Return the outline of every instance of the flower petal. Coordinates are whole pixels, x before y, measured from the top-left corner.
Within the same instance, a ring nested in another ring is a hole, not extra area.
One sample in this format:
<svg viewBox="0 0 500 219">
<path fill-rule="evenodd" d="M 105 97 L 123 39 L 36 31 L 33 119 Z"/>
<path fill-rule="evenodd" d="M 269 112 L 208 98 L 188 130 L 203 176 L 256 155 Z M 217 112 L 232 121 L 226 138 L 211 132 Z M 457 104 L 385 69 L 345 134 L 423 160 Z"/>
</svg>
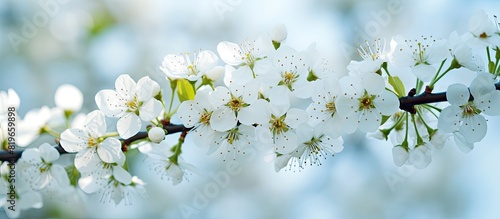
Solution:
<svg viewBox="0 0 500 219">
<path fill-rule="evenodd" d="M 88 114 L 84 123 L 84 128 L 93 138 L 99 137 L 105 134 L 107 128 L 104 113 L 98 110 L 95 110 Z"/>
<path fill-rule="evenodd" d="M 432 67 L 434 66 L 422 63 L 411 67 L 412 73 L 418 78 L 424 82 L 428 82 L 432 80 L 436 71 L 435 67 Z"/>
<path fill-rule="evenodd" d="M 396 95 L 395 96 L 392 92 L 385 90 L 383 90 L 373 101 L 376 108 L 384 115 L 391 115 L 395 113 L 399 110 L 399 100 Z"/>
<path fill-rule="evenodd" d="M 118 165 L 113 167 L 113 176 L 117 181 L 122 183 L 126 185 L 130 184 L 132 181 L 132 177 L 130 173 L 128 172 L 122 167 Z"/>
<path fill-rule="evenodd" d="M 42 162 L 39 149 L 33 148 L 28 148 L 30 149 L 26 149 L 22 154 L 22 160 L 31 164 L 37 164 Z"/>
<path fill-rule="evenodd" d="M 210 102 L 214 108 L 217 108 L 225 104 L 229 101 L 231 100 L 231 98 L 230 91 L 225 87 L 218 86 L 220 87 L 216 87 L 214 91 L 210 92 L 209 99 Z"/>
<path fill-rule="evenodd" d="M 410 156 L 413 165 L 418 169 L 423 169 L 427 167 L 430 163 L 432 160 L 431 152 L 429 147 L 426 145 L 419 145 L 413 150 Z"/>
<path fill-rule="evenodd" d="M 88 145 L 89 138 L 87 133 L 80 129 L 71 128 L 73 129 L 68 129 L 64 131 L 61 135 L 60 145 L 64 148 L 64 150 L 71 153 L 80 151 L 89 146 Z"/>
<path fill-rule="evenodd" d="M 209 143 L 214 141 L 215 132 L 209 125 L 203 124 L 193 130 L 191 135 L 193 139 L 193 142 L 199 147 L 207 147 L 211 144 Z"/>
<path fill-rule="evenodd" d="M 247 125 L 258 124 L 262 124 L 267 122 L 270 117 L 269 103 L 263 99 L 259 99 L 253 103 L 249 106 L 242 109 L 238 112 L 238 120 L 243 124 Z"/>
<path fill-rule="evenodd" d="M 224 42 L 220 42 L 217 46 L 217 51 L 222 60 L 226 63 L 230 65 L 236 66 L 242 64 L 243 62 L 242 60 L 243 54 L 241 50 L 239 45 L 231 42 L 223 41 Z"/>
<path fill-rule="evenodd" d="M 205 72 L 212 69 L 217 63 L 218 62 L 218 58 L 216 54 L 213 52 L 209 50 L 204 50 L 199 53 L 196 60 L 196 65 L 197 69 L 201 72 Z"/>
<path fill-rule="evenodd" d="M 230 109 L 226 107 L 224 107 L 214 111 L 210 119 L 210 124 L 213 129 L 217 131 L 226 131 L 236 126 L 237 122 L 237 119 L 235 113 Z"/>
<path fill-rule="evenodd" d="M 192 127 L 200 121 L 200 118 L 203 112 L 203 110 L 195 101 L 191 100 L 187 100 L 187 101 L 182 102 L 178 108 L 177 113 L 179 117 L 183 123 L 187 128 Z"/>
<path fill-rule="evenodd" d="M 448 58 L 449 54 L 449 50 L 445 40 L 438 40 L 434 42 L 433 42 L 429 49 L 427 50 L 428 52 L 426 59 L 426 62 L 430 64 L 434 64 L 439 63 Z M 434 74 L 434 71 L 430 73 Z"/>
<path fill-rule="evenodd" d="M 460 125 L 460 121 L 462 117 L 461 115 L 462 111 L 460 107 L 452 105 L 447 107 L 442 110 L 440 115 L 439 116 L 438 120 L 438 124 L 437 126 L 439 130 L 445 133 L 449 133 L 453 132 L 458 129 Z"/>
<path fill-rule="evenodd" d="M 474 102 L 477 108 L 479 108 L 484 114 L 494 116 L 500 115 L 500 91 L 493 91 L 483 99 L 481 100 L 476 100 L 475 98 Z"/>
<path fill-rule="evenodd" d="M 486 134 L 487 130 L 487 123 L 485 118 L 481 115 L 473 115 L 475 116 L 465 117 L 463 120 L 462 124 L 459 129 L 458 132 L 463 135 L 466 140 L 471 143 L 473 143 L 478 142 L 482 140 Z"/>
<path fill-rule="evenodd" d="M 76 154 L 74 162 L 75 167 L 81 172 L 81 171 L 86 170 L 89 168 L 91 169 L 96 162 L 100 161 L 96 153 L 97 153 L 95 148 L 86 148 Z"/>
<path fill-rule="evenodd" d="M 141 120 L 136 114 L 132 113 L 127 113 L 127 114 L 120 118 L 117 123 L 117 130 L 121 138 L 127 139 L 138 133 L 140 131 L 142 124 Z"/>
<path fill-rule="evenodd" d="M 286 114 L 285 123 L 292 128 L 296 129 L 299 125 L 304 123 L 307 122 L 307 114 L 304 110 L 293 108 L 292 107 Z"/>
<path fill-rule="evenodd" d="M 340 79 L 339 83 L 342 91 L 341 94 L 344 96 L 348 96 L 361 97 L 364 93 L 364 89 L 363 87 L 361 78 L 356 77 L 352 76 L 345 76 Z"/>
<path fill-rule="evenodd" d="M 127 109 L 126 105 L 125 107 L 125 102 L 119 100 L 120 98 L 117 92 L 112 90 L 101 90 L 96 94 L 95 99 L 96 104 L 101 111 L 107 116 L 112 117 L 120 117 Z"/>
<path fill-rule="evenodd" d="M 119 140 L 114 138 L 107 138 L 102 142 L 98 145 L 97 150 L 99 157 L 103 162 L 110 163 L 117 163 L 120 158 L 122 153 L 121 152 L 121 144 Z"/>
<path fill-rule="evenodd" d="M 115 88 L 117 93 L 122 97 L 126 99 L 131 99 L 134 97 L 136 90 L 136 82 L 127 74 L 122 74 L 116 79 L 115 84 Z"/>
<path fill-rule="evenodd" d="M 382 116 L 376 109 L 370 109 L 368 110 L 364 110 L 360 112 L 359 120 L 359 125 L 358 127 L 360 131 L 365 132 L 371 132 L 375 131 L 379 127 L 381 122 Z"/>
<path fill-rule="evenodd" d="M 150 100 L 155 94 L 153 93 L 155 88 L 159 86 L 156 82 L 152 80 L 147 76 L 143 77 L 137 82 L 136 88 L 136 92 L 135 94 L 137 97 L 138 101 L 140 101 L 142 102 Z"/>
<path fill-rule="evenodd" d="M 474 143 L 471 143 L 467 141 L 463 135 L 458 132 L 454 132 L 454 139 L 457 146 L 463 153 L 467 153 L 471 151 L 474 147 Z"/>
<path fill-rule="evenodd" d="M 358 111 L 359 105 L 359 100 L 356 99 L 356 98 L 348 96 L 342 96 L 344 95 L 340 96 L 335 100 L 335 104 L 337 112 L 339 115 L 344 116 L 352 115 L 354 113 Z"/>
<path fill-rule="evenodd" d="M 408 160 L 409 156 L 408 150 L 401 146 L 396 146 L 392 148 L 393 160 L 396 166 L 400 167 Z"/>
<path fill-rule="evenodd" d="M 287 154 L 282 154 L 284 155 L 277 156 L 274 161 L 275 161 L 274 163 L 275 171 L 278 172 L 287 165 L 289 161 L 292 157 L 291 155 Z"/>
<path fill-rule="evenodd" d="M 457 106 L 461 106 L 467 103 L 469 100 L 470 95 L 468 87 L 462 84 L 453 84 L 448 87 L 446 94 L 447 99 L 450 104 L 453 105 Z"/>
<path fill-rule="evenodd" d="M 287 133 L 283 133 L 275 138 L 275 151 L 281 154 L 287 154 L 293 152 L 297 147 L 297 138 L 295 134 L 291 132 L 285 132 Z"/>
<path fill-rule="evenodd" d="M 70 184 L 69 178 L 66 171 L 62 166 L 58 165 L 52 165 L 50 169 L 50 173 L 51 175 L 57 183 L 59 188 L 63 188 L 69 186 Z"/>
<path fill-rule="evenodd" d="M 366 91 L 370 94 L 378 94 L 385 90 L 385 83 L 383 77 L 375 73 L 367 73 L 362 75 L 362 85 Z"/>
<path fill-rule="evenodd" d="M 474 98 L 483 99 L 482 97 L 488 95 L 492 92 L 496 90 L 494 83 L 493 75 L 488 73 L 480 73 L 471 83 L 470 88 L 469 86 L 470 92 Z"/>
<path fill-rule="evenodd" d="M 143 104 L 139 109 L 139 117 L 144 121 L 149 121 L 153 120 L 160 115 L 162 110 L 162 106 L 161 102 L 156 99 L 152 98 Z"/>
<path fill-rule="evenodd" d="M 52 163 L 57 160 L 60 156 L 59 152 L 54 148 L 54 147 L 47 143 L 44 143 L 39 147 L 40 155 L 43 159 L 44 161 L 48 163 Z"/>
</svg>

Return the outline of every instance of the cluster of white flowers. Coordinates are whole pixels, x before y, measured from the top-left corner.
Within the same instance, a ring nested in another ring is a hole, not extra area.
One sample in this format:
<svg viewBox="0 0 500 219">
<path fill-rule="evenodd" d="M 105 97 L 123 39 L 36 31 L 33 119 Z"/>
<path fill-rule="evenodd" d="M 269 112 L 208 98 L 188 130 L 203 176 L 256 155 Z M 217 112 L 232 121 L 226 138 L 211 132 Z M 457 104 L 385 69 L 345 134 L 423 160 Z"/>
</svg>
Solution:
<svg viewBox="0 0 500 219">
<path fill-rule="evenodd" d="M 250 148 L 264 149 L 273 154 L 275 170 L 302 168 L 308 165 L 321 165 L 326 157 L 335 155 L 343 150 L 343 135 L 358 132 L 366 133 L 368 137 L 392 141 L 393 162 L 398 166 L 411 165 L 420 169 L 427 167 L 432 159 L 432 150 L 441 148 L 452 138 L 461 151 L 467 152 L 486 135 L 487 121 L 484 115 L 493 116 L 500 115 L 500 93 L 497 89 L 500 72 L 500 31 L 482 10 L 472 17 L 467 34 L 452 33 L 448 40 L 423 37 L 417 40 L 408 40 L 401 36 L 394 37 L 388 48 L 384 39 L 360 46 L 359 52 L 363 60 L 350 62 L 347 74 L 335 73 L 328 62 L 317 55 L 315 43 L 302 52 L 285 45 L 287 33 L 285 25 L 279 25 L 271 32 L 239 44 L 225 41 L 218 44 L 216 52 L 205 50 L 192 54 L 167 54 L 159 68 L 169 81 L 173 96 L 166 102 L 159 84 L 146 76 L 136 82 L 128 75 L 120 75 L 116 81 L 114 90 L 101 90 L 94 97 L 98 109 L 86 114 L 77 114 L 83 104 L 83 94 L 73 85 L 63 85 L 56 91 L 54 108 L 45 106 L 28 112 L 18 124 L 17 146 L 24 147 L 33 145 L 41 134 L 48 134 L 56 138 L 57 147 L 45 143 L 26 148 L 17 162 L 19 173 L 16 177 L 15 197 L 21 210 L 43 207 L 41 194 L 64 195 L 73 194 L 79 189 L 88 194 L 101 194 L 101 200 L 130 203 L 130 192 L 145 195 L 144 182 L 130 172 L 128 166 L 129 152 L 134 149 L 145 155 L 147 161 L 160 178 L 167 178 L 175 185 L 197 170 L 182 158 L 182 148 L 185 138 L 190 138 L 198 147 L 207 147 L 209 154 L 218 152 L 222 160 L 239 158 Z M 432 93 L 435 85 L 447 74 L 457 68 L 464 68 L 477 76 L 470 85 L 452 84 L 439 101 L 447 100 L 450 105 L 445 108 L 424 98 L 440 95 Z M 5 151 L 8 144 L 6 108 L 20 106 L 19 96 L 12 90 L 0 91 L 0 143 Z M 391 73 L 395 66 L 415 75 L 415 85 L 409 94 L 399 75 Z M 8 162 L 3 162 L 0 168 L 0 190 L 4 195 L 10 188 Z M 486 66 L 476 49 L 485 47 L 488 59 Z M 420 97 L 421 102 L 416 105 L 402 106 L 403 102 Z M 165 136 L 180 132 L 179 140 L 173 144 Z M 108 130 L 108 122 L 116 123 L 116 130 Z M 72 160 L 71 165 L 60 161 L 63 156 Z M 19 211 L 7 211 L 11 217 L 19 216 Z M 181 120 L 182 125 L 170 123 L 177 118 Z M 4 161 L 10 161 L 14 156 L 5 156 Z"/>
</svg>

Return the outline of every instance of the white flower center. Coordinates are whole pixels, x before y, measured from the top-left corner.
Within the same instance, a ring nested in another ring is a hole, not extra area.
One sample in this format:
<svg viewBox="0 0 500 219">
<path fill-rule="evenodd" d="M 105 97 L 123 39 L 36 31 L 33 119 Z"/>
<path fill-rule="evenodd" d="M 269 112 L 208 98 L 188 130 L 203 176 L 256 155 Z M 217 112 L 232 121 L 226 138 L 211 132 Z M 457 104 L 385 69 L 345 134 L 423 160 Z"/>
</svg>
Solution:
<svg viewBox="0 0 500 219">
<path fill-rule="evenodd" d="M 205 108 L 204 111 L 200 118 L 200 119 L 199 123 L 208 125 L 210 124 L 210 120 L 212 113 L 213 112 L 208 112 Z"/>
<path fill-rule="evenodd" d="M 187 74 L 192 75 L 197 75 L 198 71 L 195 65 L 193 64 L 191 64 L 188 66 L 187 67 L 189 73 Z"/>
<path fill-rule="evenodd" d="M 90 137 L 88 141 L 88 143 L 87 141 L 89 147 L 96 147 L 99 143 L 98 139 L 91 137 Z"/>
<path fill-rule="evenodd" d="M 374 104 L 373 103 L 374 98 L 375 100 L 375 95 L 368 95 L 365 91 L 365 95 L 364 93 L 363 97 L 359 98 L 360 103 L 359 106 L 359 110 L 364 110 L 368 109 L 375 108 Z"/>
<path fill-rule="evenodd" d="M 422 41 L 413 40 L 415 41 L 407 40 L 404 41 L 406 42 L 409 47 L 413 55 L 413 58 L 417 65 L 420 64 L 428 64 L 427 61 L 426 53 L 429 48 L 430 47 L 431 47 L 436 40 L 431 38 L 433 37 L 431 35 L 429 38 L 425 37 L 422 36 Z"/>
<path fill-rule="evenodd" d="M 289 127 L 284 121 L 286 117 L 286 115 L 284 115 L 280 117 L 276 117 L 275 115 L 271 115 L 271 119 L 270 122 L 271 126 L 269 127 L 274 136 L 279 135 L 289 130 Z"/>
<path fill-rule="evenodd" d="M 230 144 L 232 144 L 239 139 L 240 134 L 241 135 L 238 131 L 238 130 L 237 126 L 236 128 L 229 130 L 226 135 L 225 138 L 229 143 Z"/>
<path fill-rule="evenodd" d="M 330 102 L 326 104 L 325 105 L 326 108 L 329 113 L 330 111 L 332 116 L 334 115 L 336 111 L 336 107 L 334 101 L 333 101 L 331 102 Z"/>
<path fill-rule="evenodd" d="M 381 39 L 376 39 L 373 44 L 368 43 L 368 41 L 364 41 L 366 45 L 360 45 L 358 49 L 357 49 L 360 56 L 365 60 L 369 60 L 374 61 L 374 60 L 383 59 L 385 56 L 384 51 L 385 53 L 385 44 L 386 46 L 385 39 L 383 43 L 381 43 Z"/>
<path fill-rule="evenodd" d="M 43 173 L 49 170 L 51 165 L 52 164 L 48 163 L 42 162 L 44 163 L 40 164 L 39 169 L 40 173 Z"/>
<path fill-rule="evenodd" d="M 241 110 L 243 108 L 247 106 L 249 106 L 250 105 L 244 102 L 242 97 L 236 97 L 232 96 L 231 100 L 225 105 L 229 107 L 229 108 L 235 112 L 237 112 Z"/>
<path fill-rule="evenodd" d="M 135 97 L 134 95 L 134 98 L 126 103 L 126 105 L 129 109 L 130 112 L 136 112 L 139 108 L 141 104 L 138 100 L 136 95 Z"/>
<path fill-rule="evenodd" d="M 480 113 L 482 111 L 478 109 L 473 105 L 473 102 L 470 102 L 465 105 L 461 106 L 462 110 L 462 117 L 469 117 Z"/>
</svg>

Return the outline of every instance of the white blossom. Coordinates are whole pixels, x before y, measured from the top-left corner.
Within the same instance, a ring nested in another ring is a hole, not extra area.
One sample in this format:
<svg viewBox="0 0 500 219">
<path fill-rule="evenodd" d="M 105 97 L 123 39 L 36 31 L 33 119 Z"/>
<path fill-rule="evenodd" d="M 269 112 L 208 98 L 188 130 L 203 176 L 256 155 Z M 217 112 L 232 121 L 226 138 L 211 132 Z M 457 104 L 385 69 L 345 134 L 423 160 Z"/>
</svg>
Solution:
<svg viewBox="0 0 500 219">
<path fill-rule="evenodd" d="M 416 40 L 407 40 L 400 37 L 395 37 L 394 39 L 397 44 L 396 45 L 392 55 L 392 61 L 396 66 L 405 67 L 410 67 L 414 75 L 422 81 L 427 82 L 433 78 L 436 72 L 435 64 L 439 64 L 448 57 L 448 48 L 444 40 L 436 40 L 431 37 L 423 37 L 422 41 Z"/>
<path fill-rule="evenodd" d="M 65 126 L 65 121 L 63 109 L 55 108 L 50 109 L 48 106 L 42 106 L 41 108 L 28 111 L 23 119 L 19 122 L 18 135 L 16 140 L 19 147 L 26 147 L 34 141 L 43 133 L 48 133 L 52 135 L 58 135 L 57 131 Z"/>
<path fill-rule="evenodd" d="M 259 85 L 257 81 L 253 80 L 245 85 L 231 84 L 229 89 L 221 86 L 214 88 L 216 89 L 209 94 L 209 100 L 214 109 L 213 113 L 210 117 L 210 126 L 217 131 L 226 131 L 235 127 L 238 121 L 243 124 L 247 125 L 251 125 L 255 123 L 259 124 L 265 122 L 265 115 L 267 108 L 267 101 L 258 98 L 258 91 Z"/>
<path fill-rule="evenodd" d="M 325 79 L 331 77 L 337 78 L 338 74 L 333 71 L 333 67 L 329 61 L 324 58 L 319 56 L 316 46 L 316 43 L 311 43 L 305 51 L 301 52 L 307 60 L 306 67 L 307 65 L 307 81 L 311 82 L 319 79 Z"/>
<path fill-rule="evenodd" d="M 224 161 L 227 159 L 227 155 L 232 153 L 232 159 L 235 160 L 237 153 L 242 154 L 246 154 L 245 149 L 254 145 L 255 137 L 255 128 L 252 126 L 240 125 L 233 128 L 223 132 L 217 132 L 211 145 L 208 151 L 209 154 L 219 151 L 222 156 Z"/>
<path fill-rule="evenodd" d="M 158 93 L 154 93 L 157 83 L 146 76 L 140 79 L 137 83 L 128 75 L 120 75 L 115 82 L 115 90 L 102 90 L 97 93 L 95 97 L 96 104 L 99 108 L 106 116 L 119 118 L 117 125 L 117 129 L 120 137 L 127 139 L 138 133 L 142 126 L 142 121 L 149 121 L 153 120 L 160 115 L 162 108 L 162 103 L 154 98 Z"/>
<path fill-rule="evenodd" d="M 57 107 L 64 110 L 65 111 L 75 112 L 79 111 L 83 103 L 83 95 L 80 90 L 76 87 L 72 85 L 68 84 L 63 84 L 57 88 L 54 99 Z"/>
<path fill-rule="evenodd" d="M 487 123 L 482 114 L 483 113 L 487 115 L 500 115 L 500 91 L 497 91 L 494 85 L 494 81 L 491 74 L 485 73 L 479 73 L 476 79 L 474 79 L 469 88 L 462 84 L 453 84 L 448 87 L 446 95 L 448 101 L 451 105 L 443 109 L 439 117 L 438 124 L 438 128 L 445 133 L 451 133 L 457 131 L 460 133 L 458 139 L 467 141 L 464 144 L 478 142 L 483 139 L 486 134 L 487 128 Z M 471 94 L 474 98 L 471 102 L 469 99 Z M 455 139 L 457 139 L 457 135 L 455 135 Z"/>
<path fill-rule="evenodd" d="M 339 136 L 344 133 L 351 133 L 358 127 L 354 124 L 346 122 L 345 116 L 340 116 L 337 112 L 337 108 L 335 104 L 336 99 L 338 98 L 341 92 L 339 81 L 334 77 L 321 80 L 315 88 L 312 97 L 312 101 L 306 110 L 309 117 L 308 124 L 314 127 L 321 128 L 325 134 L 334 138 Z"/>
<path fill-rule="evenodd" d="M 272 30 L 270 34 L 271 39 L 273 42 L 280 43 L 286 39 L 287 37 L 287 29 L 285 25 L 283 24 L 278 24 L 280 25 L 276 25 Z"/>
<path fill-rule="evenodd" d="M 196 172 L 195 167 L 190 164 L 185 162 L 180 156 L 175 157 L 173 153 L 168 146 L 168 141 L 164 141 L 160 143 L 160 147 L 157 147 L 147 154 L 150 159 L 150 167 L 159 175 L 162 180 L 166 178 L 171 181 L 173 185 L 177 185 L 188 175 Z"/>
<path fill-rule="evenodd" d="M 60 142 L 62 147 L 68 152 L 77 152 L 74 163 L 76 168 L 80 170 L 89 164 L 91 160 L 97 157 L 104 162 L 109 163 L 114 163 L 124 158 L 123 152 L 121 150 L 121 142 L 117 139 L 112 137 L 102 138 L 106 131 L 105 115 L 100 111 L 96 110 L 87 115 L 86 121 L 83 129 L 74 128 L 68 129 L 62 133 Z"/>
<path fill-rule="evenodd" d="M 209 101 L 209 97 L 210 87 L 205 86 L 197 90 L 197 92 L 194 100 L 188 100 L 181 103 L 178 109 L 177 113 L 184 126 L 190 128 L 192 127 L 188 136 L 192 136 L 194 142 L 197 146 L 202 147 L 208 147 L 210 142 L 212 142 L 216 131 L 212 127 L 210 123 L 214 108 Z"/>
<path fill-rule="evenodd" d="M 310 97 L 315 83 L 307 81 L 308 73 L 308 61 L 304 54 L 298 52 L 294 49 L 289 47 L 283 46 L 278 49 L 272 60 L 273 64 L 272 71 L 261 80 L 263 84 L 274 86 L 280 86 L 288 88 L 288 92 L 292 92 L 296 97 L 304 99 Z M 271 90 L 271 92 L 277 92 L 272 90 Z M 285 95 L 284 93 L 279 95 Z"/>
<path fill-rule="evenodd" d="M 247 39 L 240 45 L 226 41 L 220 42 L 217 46 L 217 50 L 221 59 L 227 64 L 233 66 L 239 66 L 237 70 L 234 72 L 233 81 L 239 84 L 245 84 L 253 78 L 256 78 L 257 76 L 267 74 L 271 65 L 271 63 L 268 57 L 270 53 L 274 50 L 271 40 L 263 36 L 253 40 Z"/>
<path fill-rule="evenodd" d="M 357 49 L 359 54 L 363 59 L 362 61 L 354 61 L 353 59 L 347 67 L 350 75 L 358 76 L 358 77 L 367 73 L 374 73 L 380 70 L 381 66 L 384 62 L 388 61 L 388 50 L 386 46 L 385 38 L 383 42 L 381 39 L 376 39 L 372 44 L 367 41 L 363 44 Z"/>
<path fill-rule="evenodd" d="M 354 76 L 344 76 L 339 82 L 342 89 L 342 94 L 336 99 L 335 103 L 336 109 L 340 116 L 344 116 L 346 119 L 346 123 L 357 125 L 359 130 L 365 132 L 373 132 L 380 126 L 382 119 L 382 115 L 392 115 L 398 111 L 399 101 L 395 94 L 385 90 L 385 84 L 383 78 L 377 74 L 366 74 L 362 79 Z"/>
<path fill-rule="evenodd" d="M 406 163 L 410 155 L 408 150 L 410 150 L 404 146 L 398 145 L 394 147 L 393 146 L 392 151 L 394 164 L 399 167 L 400 167 L 405 163 Z"/>
<path fill-rule="evenodd" d="M 276 152 L 282 154 L 286 154 L 291 152 L 296 149 L 297 145 L 297 139 L 296 130 L 299 126 L 307 121 L 307 113 L 303 110 L 295 108 L 290 109 L 281 107 L 277 107 L 271 106 L 271 112 L 268 116 L 265 123 L 263 123 L 257 127 L 256 133 L 258 137 L 257 140 L 260 144 L 272 146 Z"/>
<path fill-rule="evenodd" d="M 290 154 L 293 156 L 292 158 L 298 167 L 302 168 L 307 165 L 321 165 L 321 158 L 325 159 L 329 156 L 333 156 L 343 150 L 343 140 L 341 137 L 333 138 L 323 133 L 322 132 L 321 128 L 314 128 L 314 129 L 310 126 L 305 124 L 300 126 L 297 131 L 297 135 L 298 147 Z"/>
<path fill-rule="evenodd" d="M 199 54 L 193 53 L 194 60 L 192 62 L 190 58 L 191 53 L 186 53 L 182 55 L 168 54 L 164 59 L 160 68 L 167 76 L 169 78 L 173 80 L 180 79 L 187 79 L 191 81 L 196 81 L 202 77 L 207 71 L 212 70 L 218 62 L 218 58 L 216 54 L 211 51 L 207 50 L 199 51 Z"/>
<path fill-rule="evenodd" d="M 22 156 L 18 162 L 23 178 L 29 183 L 34 190 L 42 190 L 49 186 L 49 184 L 57 184 L 56 188 L 61 189 L 69 186 L 69 179 L 63 166 L 54 163 L 60 156 L 58 151 L 47 143 L 45 143 L 36 148 L 31 148 L 27 149 L 23 152 Z"/>
<path fill-rule="evenodd" d="M 477 10 L 474 14 L 469 21 L 469 31 L 468 36 L 466 33 L 466 38 L 468 38 L 468 41 L 471 45 L 476 47 L 481 46 L 500 46 L 500 35 L 498 35 L 499 31 L 495 23 L 492 22 L 484 11 L 485 10 Z"/>
<path fill-rule="evenodd" d="M 416 168 L 419 169 L 423 169 L 427 167 L 430 163 L 432 161 L 431 150 L 431 149 L 428 144 L 421 144 L 423 145 L 418 145 L 411 149 L 410 152 L 407 162 L 408 165 L 412 165 Z"/>
<path fill-rule="evenodd" d="M 80 170 L 81 176 L 78 181 L 78 185 L 84 192 L 89 194 L 97 192 L 104 192 L 104 193 L 101 199 L 102 203 L 106 201 L 106 192 L 117 193 L 112 197 L 116 204 L 118 204 L 124 196 L 120 194 L 119 188 L 116 188 L 117 185 L 128 185 L 132 183 L 132 177 L 122 166 L 124 165 L 125 159 L 124 157 L 118 160 L 114 163 L 110 163 L 104 162 L 96 157 L 92 157 L 89 161 L 88 166 L 84 169 Z M 118 189 L 116 191 L 113 189 Z"/>
</svg>

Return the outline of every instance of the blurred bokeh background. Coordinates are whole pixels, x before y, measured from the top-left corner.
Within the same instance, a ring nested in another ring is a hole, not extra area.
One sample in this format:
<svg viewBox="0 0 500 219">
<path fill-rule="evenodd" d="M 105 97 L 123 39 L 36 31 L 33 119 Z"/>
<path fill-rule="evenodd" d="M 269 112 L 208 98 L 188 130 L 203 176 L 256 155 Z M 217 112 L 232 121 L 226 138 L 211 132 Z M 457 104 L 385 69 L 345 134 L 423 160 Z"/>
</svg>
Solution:
<svg viewBox="0 0 500 219">
<path fill-rule="evenodd" d="M 492 0 L 413 0 L 217 0 L 101 0 L 78 1 L 74 0 L 0 0 L 0 90 L 15 89 L 22 100 L 18 112 L 22 117 L 28 110 L 46 105 L 54 106 L 53 95 L 59 85 L 69 83 L 81 89 L 85 97 L 83 113 L 96 109 L 93 96 L 101 89 L 113 87 L 116 76 L 126 73 L 136 79 L 148 75 L 166 86 L 166 82 L 158 68 L 165 54 L 186 52 L 202 49 L 216 50 L 217 43 L 224 40 L 236 42 L 268 32 L 277 24 L 284 23 L 289 30 L 286 44 L 300 50 L 305 49 L 311 42 L 316 42 L 320 53 L 330 61 L 338 72 L 347 73 L 346 67 L 351 59 L 360 60 L 353 47 L 366 40 L 401 34 L 409 38 L 431 35 L 438 38 L 447 38 L 452 31 L 466 32 L 469 18 L 476 9 L 484 9 L 489 16 L 500 13 L 500 1 Z M 132 172 L 147 182 L 148 197 L 133 196 L 132 205 L 99 202 L 99 194 L 64 200 L 47 199 L 43 209 L 31 210 L 23 214 L 26 218 L 42 217 L 117 218 L 183 218 L 182 212 L 192 212 L 192 218 L 228 219 L 233 218 L 392 218 L 396 219 L 405 218 L 500 218 L 500 145 L 496 135 L 499 131 L 500 118 L 489 118 L 489 134 L 470 154 L 463 154 L 453 145 L 447 145 L 441 150 L 433 151 L 433 161 L 425 170 L 399 169 L 392 164 L 391 143 L 367 140 L 360 134 L 345 136 L 345 148 L 343 152 L 322 162 L 322 166 L 308 167 L 300 172 L 286 171 L 275 173 L 272 163 L 266 163 L 261 155 L 249 161 L 241 161 L 242 172 L 230 178 L 230 183 L 210 198 L 202 209 L 191 208 L 198 192 L 214 181 L 210 176 L 226 168 L 218 156 L 206 156 L 206 151 L 187 143 L 184 159 L 198 168 L 202 174 L 188 176 L 189 180 L 173 187 L 168 180 L 160 180 L 141 157 L 135 160 Z M 38 25 L 31 31 L 28 26 L 35 20 Z M 12 42 L 12 33 L 22 37 Z M 389 12 L 390 17 L 380 17 L 383 12 Z M 472 76 L 465 76 L 458 80 L 470 80 Z M 451 84 L 455 78 L 447 77 Z"/>
</svg>

